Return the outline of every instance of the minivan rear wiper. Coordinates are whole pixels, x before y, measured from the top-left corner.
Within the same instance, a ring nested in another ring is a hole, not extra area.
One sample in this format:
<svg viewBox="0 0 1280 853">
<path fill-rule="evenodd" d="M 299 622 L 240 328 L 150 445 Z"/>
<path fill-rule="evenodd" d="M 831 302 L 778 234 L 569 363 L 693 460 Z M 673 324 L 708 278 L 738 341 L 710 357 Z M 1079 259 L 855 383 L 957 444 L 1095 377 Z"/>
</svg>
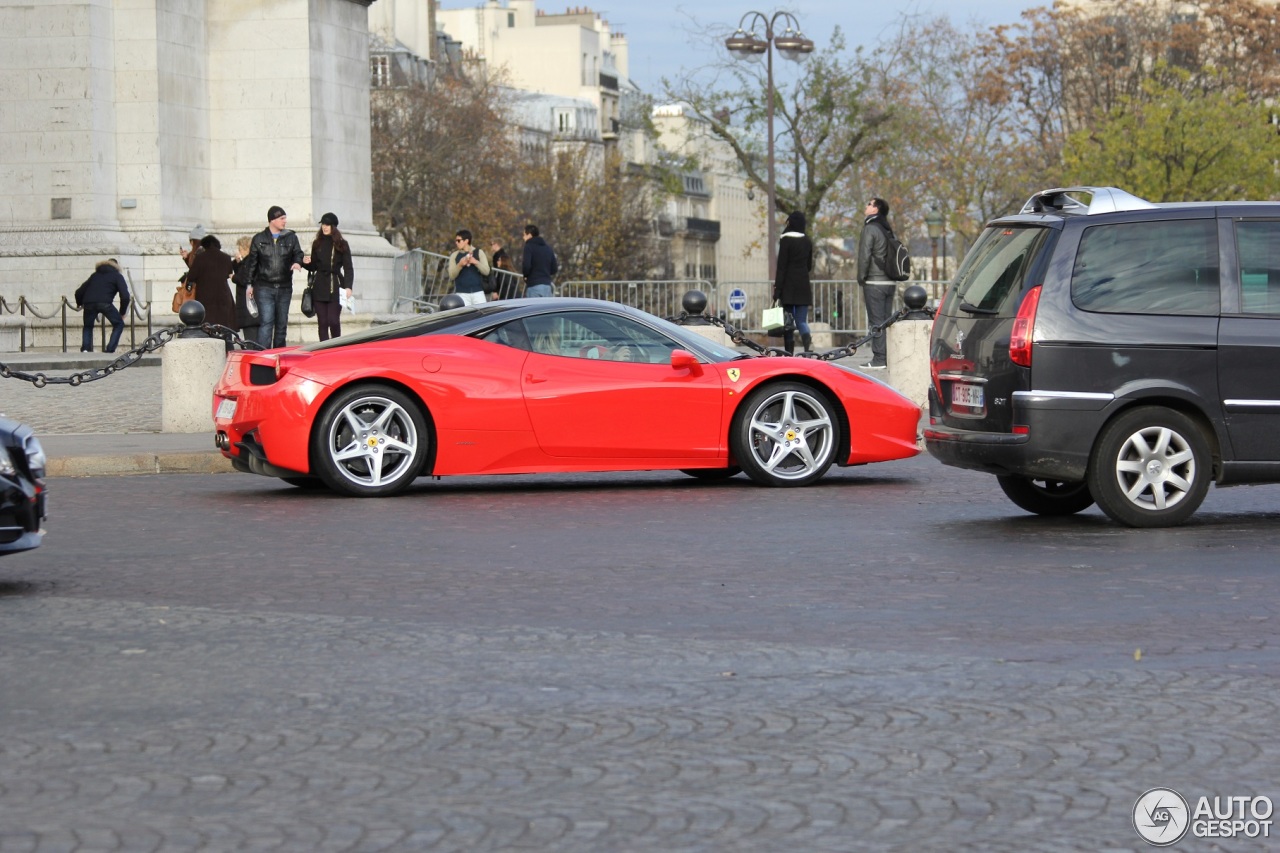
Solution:
<svg viewBox="0 0 1280 853">
<path fill-rule="evenodd" d="M 972 305 L 966 301 L 962 301 L 958 308 L 961 310 L 971 314 L 984 315 L 996 315 L 1000 312 L 996 309 L 984 308 Z"/>
</svg>

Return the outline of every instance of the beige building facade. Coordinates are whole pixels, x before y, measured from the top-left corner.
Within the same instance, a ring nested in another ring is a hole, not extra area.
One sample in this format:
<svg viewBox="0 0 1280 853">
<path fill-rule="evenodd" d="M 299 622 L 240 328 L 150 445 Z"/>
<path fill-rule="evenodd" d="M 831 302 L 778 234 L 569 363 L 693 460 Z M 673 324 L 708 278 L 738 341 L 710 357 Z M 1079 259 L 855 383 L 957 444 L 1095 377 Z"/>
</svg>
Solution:
<svg viewBox="0 0 1280 853">
<path fill-rule="evenodd" d="M 282 205 L 306 246 L 322 212 L 335 211 L 355 253 L 357 291 L 369 308 L 390 302 L 392 249 L 372 225 L 369 126 L 369 0 L 15 0 L 0 0 L 0 293 L 11 305 L 22 295 L 35 305 L 54 306 L 84 280 L 100 257 L 118 257 L 140 299 L 154 301 L 156 315 L 163 316 L 183 265 L 177 253 L 195 224 L 204 225 L 233 253 L 236 236 L 263 230 L 269 205 Z"/>
</svg>

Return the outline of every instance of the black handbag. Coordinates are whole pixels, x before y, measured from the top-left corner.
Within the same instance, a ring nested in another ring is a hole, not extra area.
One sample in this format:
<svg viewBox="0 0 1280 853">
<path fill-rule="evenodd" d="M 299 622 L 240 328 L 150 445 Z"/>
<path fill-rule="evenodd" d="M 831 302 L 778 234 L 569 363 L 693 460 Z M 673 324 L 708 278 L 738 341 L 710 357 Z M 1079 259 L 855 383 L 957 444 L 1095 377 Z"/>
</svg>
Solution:
<svg viewBox="0 0 1280 853">
<path fill-rule="evenodd" d="M 314 300 L 313 291 L 315 272 L 313 271 L 308 273 L 308 283 L 302 294 L 301 300 L 300 309 L 304 316 L 312 319 L 315 315 Z"/>
</svg>

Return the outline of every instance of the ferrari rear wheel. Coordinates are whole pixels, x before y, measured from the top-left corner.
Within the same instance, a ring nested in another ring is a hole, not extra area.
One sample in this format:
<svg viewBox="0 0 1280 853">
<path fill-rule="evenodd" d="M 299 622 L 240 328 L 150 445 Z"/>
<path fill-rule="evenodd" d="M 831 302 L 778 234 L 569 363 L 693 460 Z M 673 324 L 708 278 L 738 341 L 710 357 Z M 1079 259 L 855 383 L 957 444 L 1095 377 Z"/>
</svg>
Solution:
<svg viewBox="0 0 1280 853">
<path fill-rule="evenodd" d="M 834 407 L 825 395 L 806 385 L 793 382 L 779 382 L 766 385 L 752 392 L 741 405 L 735 418 L 730 439 L 731 449 L 736 460 L 753 480 L 766 485 L 787 487 L 807 485 L 822 477 L 835 460 L 837 429 Z"/>
<path fill-rule="evenodd" d="M 366 497 L 394 495 L 406 489 L 418 475 L 428 456 L 430 438 L 424 418 L 416 404 L 404 392 L 384 386 L 364 385 L 350 388 L 338 393 L 322 410 L 314 432 L 312 455 L 317 473 L 331 489 L 350 495 Z"/>
</svg>

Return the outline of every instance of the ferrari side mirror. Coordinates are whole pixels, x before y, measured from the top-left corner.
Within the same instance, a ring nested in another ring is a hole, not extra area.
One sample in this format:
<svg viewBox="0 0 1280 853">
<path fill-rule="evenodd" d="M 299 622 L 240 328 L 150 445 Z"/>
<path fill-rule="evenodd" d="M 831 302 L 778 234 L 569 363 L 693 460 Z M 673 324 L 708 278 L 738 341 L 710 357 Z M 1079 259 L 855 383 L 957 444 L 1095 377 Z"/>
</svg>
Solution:
<svg viewBox="0 0 1280 853">
<path fill-rule="evenodd" d="M 688 351 L 681 349 L 674 349 L 671 353 L 671 364 L 674 369 L 690 369 L 696 371 L 700 370 L 700 363 L 695 355 Z"/>
</svg>

